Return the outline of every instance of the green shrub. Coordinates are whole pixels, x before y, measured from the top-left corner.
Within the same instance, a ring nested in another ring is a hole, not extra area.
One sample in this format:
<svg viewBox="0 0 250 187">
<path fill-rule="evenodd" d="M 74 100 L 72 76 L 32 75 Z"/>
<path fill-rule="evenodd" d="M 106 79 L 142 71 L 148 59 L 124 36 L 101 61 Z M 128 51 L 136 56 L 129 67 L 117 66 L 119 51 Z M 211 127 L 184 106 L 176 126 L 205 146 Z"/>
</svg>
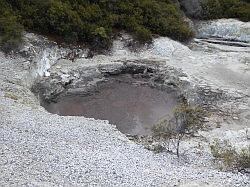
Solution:
<svg viewBox="0 0 250 187">
<path fill-rule="evenodd" d="M 187 24 L 183 21 L 183 17 L 179 8 L 171 1 L 166 0 L 162 1 L 154 0 L 126 0 L 122 1 L 96 0 L 88 0 L 84 1 L 78 0 L 14 0 L 2 0 L 0 5 L 7 7 L 11 10 L 12 16 L 17 15 L 19 19 L 18 22 L 23 24 L 26 29 L 44 34 L 48 34 L 57 35 L 63 38 L 67 42 L 82 42 L 87 43 L 93 47 L 91 48 L 96 48 L 97 46 L 106 48 L 109 47 L 114 31 L 124 30 L 130 33 L 141 43 L 150 42 L 153 34 L 168 36 L 174 39 L 184 41 L 192 37 L 192 33 Z"/>
<path fill-rule="evenodd" d="M 0 16 L 0 45 L 2 50 L 8 53 L 9 52 L 12 50 L 16 49 L 22 42 L 22 36 L 23 28 L 17 21 L 17 17 L 10 14 L 11 13 L 5 12 L 1 18 Z"/>
<path fill-rule="evenodd" d="M 250 21 L 250 5 L 249 1 L 231 0 L 206 0 L 202 3 L 203 13 L 203 18 L 206 19 L 210 19 L 229 18 L 237 18 L 243 21 Z"/>
<path fill-rule="evenodd" d="M 202 108 L 198 107 L 191 107 L 188 103 L 184 102 L 180 104 L 175 108 L 174 112 L 174 116 L 171 118 L 165 118 L 163 119 L 159 122 L 152 128 L 153 134 L 153 136 L 165 142 L 166 145 L 169 145 L 168 141 L 172 139 L 172 140 L 176 140 L 176 153 L 179 158 L 179 151 L 180 143 L 183 137 L 188 134 L 192 135 L 200 129 L 204 128 L 204 119 L 207 115 L 207 114 Z"/>
<path fill-rule="evenodd" d="M 236 17 L 240 18 L 242 21 L 250 21 L 250 3 L 246 4 L 243 6 L 238 7 L 236 11 Z"/>
<path fill-rule="evenodd" d="M 180 104 L 175 108 L 174 113 L 174 120 L 176 124 L 178 129 L 177 130 L 181 133 L 187 133 L 192 134 L 200 129 L 204 128 L 204 119 L 208 114 L 205 110 L 198 106 L 194 107 L 191 106 L 186 103 L 182 103 L 184 104 Z"/>
<path fill-rule="evenodd" d="M 8 3 L 4 1 L 0 1 L 0 46 L 3 51 L 7 52 L 7 53 L 16 48 L 21 44 L 22 40 L 22 36 L 23 28 L 18 22 L 17 15 L 16 17 L 11 9 L 11 7 Z"/>
<path fill-rule="evenodd" d="M 239 150 L 241 151 L 236 151 L 236 149 L 230 144 L 226 141 L 222 142 L 220 142 L 217 140 L 216 140 L 210 145 L 210 149 L 212 154 L 216 159 L 217 160 L 222 162 L 224 167 L 227 169 L 236 169 L 239 171 L 245 170 L 250 168 L 250 147 L 243 149 Z"/>
<path fill-rule="evenodd" d="M 134 37 L 135 35 L 135 37 L 140 43 L 151 42 L 151 38 L 152 39 L 150 30 L 147 29 L 143 27 L 137 27 L 135 30 Z"/>
<path fill-rule="evenodd" d="M 94 37 L 92 41 L 92 45 L 91 49 L 95 51 L 97 51 L 103 49 L 108 49 L 111 45 L 111 41 L 104 27 L 98 27 L 92 32 L 94 33 L 92 33 Z"/>
</svg>

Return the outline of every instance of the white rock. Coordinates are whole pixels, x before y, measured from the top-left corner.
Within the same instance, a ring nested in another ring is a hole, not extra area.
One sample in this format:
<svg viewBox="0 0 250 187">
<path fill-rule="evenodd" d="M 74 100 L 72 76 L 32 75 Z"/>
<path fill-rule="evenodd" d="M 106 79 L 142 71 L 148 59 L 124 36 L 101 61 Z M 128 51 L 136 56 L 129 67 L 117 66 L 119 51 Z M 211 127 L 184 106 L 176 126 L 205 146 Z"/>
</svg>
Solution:
<svg viewBox="0 0 250 187">
<path fill-rule="evenodd" d="M 198 29 L 197 33 L 198 37 L 207 38 L 215 37 L 220 38 L 245 42 L 250 42 L 250 22 L 243 22 L 233 19 L 218 19 L 220 20 L 202 22 L 198 24 Z"/>
</svg>

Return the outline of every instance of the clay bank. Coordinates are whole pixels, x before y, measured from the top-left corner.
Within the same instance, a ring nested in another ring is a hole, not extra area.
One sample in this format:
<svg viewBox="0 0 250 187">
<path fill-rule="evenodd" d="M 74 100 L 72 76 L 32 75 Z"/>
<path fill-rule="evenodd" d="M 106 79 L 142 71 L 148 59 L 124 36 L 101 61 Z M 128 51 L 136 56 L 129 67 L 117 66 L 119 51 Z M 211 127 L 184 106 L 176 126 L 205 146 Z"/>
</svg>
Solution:
<svg viewBox="0 0 250 187">
<path fill-rule="evenodd" d="M 228 141 L 238 149 L 249 147 L 250 101 L 250 74 L 249 67 L 250 61 L 249 34 L 250 24 L 232 20 L 227 24 L 228 20 L 219 20 L 212 22 L 203 22 L 196 25 L 197 31 L 197 37 L 188 46 L 167 38 L 155 38 L 151 46 L 146 46 L 134 52 L 128 49 L 126 43 L 131 37 L 125 34 L 115 41 L 111 53 L 106 55 L 97 55 L 92 58 L 87 58 L 88 50 L 63 48 L 45 38 L 29 33 L 25 35 L 25 44 L 20 52 L 9 56 L 0 55 L 0 66 L 1 70 L 0 81 L 1 89 L 0 94 L 1 132 L 0 182 L 1 186 L 121 186 L 249 186 L 249 173 L 232 170 L 220 170 L 210 150 L 210 144 L 216 139 L 223 141 Z M 153 152 L 154 148 L 167 146 L 154 138 L 152 134 L 152 127 L 164 118 L 174 116 L 176 106 L 184 102 L 191 107 L 199 107 L 206 111 L 206 116 L 201 120 L 205 127 L 198 130 L 194 136 L 187 136 L 181 141 L 179 158 L 173 153 L 174 148 L 157 153 Z M 73 61 L 69 58 L 73 53 L 78 55 Z"/>
</svg>

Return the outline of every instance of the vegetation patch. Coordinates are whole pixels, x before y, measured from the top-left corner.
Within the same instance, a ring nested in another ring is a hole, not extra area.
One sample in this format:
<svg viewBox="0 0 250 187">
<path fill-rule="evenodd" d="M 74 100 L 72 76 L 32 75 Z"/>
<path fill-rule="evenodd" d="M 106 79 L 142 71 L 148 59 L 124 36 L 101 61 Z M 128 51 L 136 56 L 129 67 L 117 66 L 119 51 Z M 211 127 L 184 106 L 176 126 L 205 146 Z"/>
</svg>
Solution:
<svg viewBox="0 0 250 187">
<path fill-rule="evenodd" d="M 9 98 L 13 100 L 18 100 L 18 95 L 17 97 L 14 93 L 10 92 L 6 92 L 4 96 L 4 97 Z"/>
<path fill-rule="evenodd" d="M 191 107 L 188 103 L 184 102 L 175 107 L 174 115 L 173 117 L 169 119 L 169 118 L 164 119 L 157 124 L 153 127 L 153 136 L 159 140 L 163 142 L 169 152 L 173 144 L 175 144 L 174 146 L 176 150 L 176 154 L 179 158 L 180 154 L 179 153 L 180 143 L 182 139 L 183 139 L 185 135 L 192 135 L 200 129 L 204 128 L 204 119 L 207 115 L 207 113 L 200 107 Z"/>
<path fill-rule="evenodd" d="M 23 27 L 22 25 L 18 23 L 18 18 L 12 11 L 9 5 L 3 1 L 1 1 L 0 4 L 0 47 L 3 51 L 7 53 L 14 49 L 18 48 L 22 41 L 22 37 Z"/>
<path fill-rule="evenodd" d="M 46 35 L 53 35 L 60 36 L 64 42 L 73 43 L 86 43 L 94 49 L 111 47 L 112 39 L 115 35 L 116 31 L 124 30 L 132 34 L 136 40 L 142 43 L 150 42 L 153 34 L 168 36 L 174 39 L 182 41 L 190 39 L 193 35 L 188 25 L 184 20 L 181 12 L 177 5 L 169 0 L 126 0 L 122 1 L 98 0 L 88 0 L 84 1 L 78 0 L 13 0 L 2 0 L 0 4 L 0 12 L 8 12 L 8 17 L 4 22 L 11 23 L 9 28 L 3 30 L 0 34 L 6 38 L 2 42 L 10 41 L 12 44 L 18 41 L 21 29 L 20 23 L 28 30 Z M 7 37 L 13 35 L 15 41 Z M 1 27 L 6 27 L 2 20 Z M 12 34 L 14 30 L 17 33 Z M 1 17 L 6 17 L 6 13 L 5 15 Z"/>
<path fill-rule="evenodd" d="M 249 0 L 243 0 L 245 1 L 239 0 L 206 0 L 202 2 L 203 15 L 203 19 L 210 19 L 229 18 L 237 18 L 241 20 L 242 21 L 250 21 L 250 5 Z"/>
<path fill-rule="evenodd" d="M 245 148 L 238 150 L 234 147 L 227 141 L 220 142 L 217 140 L 215 140 L 210 146 L 211 152 L 212 154 L 215 158 L 218 163 L 221 164 L 221 169 L 226 169 L 226 170 L 230 169 L 231 170 L 246 171 L 250 169 L 250 146 L 247 148 Z"/>
</svg>

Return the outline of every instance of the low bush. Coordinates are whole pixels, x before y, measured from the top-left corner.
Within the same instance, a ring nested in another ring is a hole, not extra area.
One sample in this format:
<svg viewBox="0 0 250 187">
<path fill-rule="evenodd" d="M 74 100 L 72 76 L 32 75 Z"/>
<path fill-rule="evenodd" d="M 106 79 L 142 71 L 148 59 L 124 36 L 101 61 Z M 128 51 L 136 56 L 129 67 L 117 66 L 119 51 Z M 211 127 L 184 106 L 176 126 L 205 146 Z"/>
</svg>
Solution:
<svg viewBox="0 0 250 187">
<path fill-rule="evenodd" d="M 137 27 L 135 30 L 134 35 L 135 39 L 141 43 L 150 42 L 151 42 L 151 38 L 152 39 L 150 30 L 147 29 L 143 27 Z"/>
<path fill-rule="evenodd" d="M 203 19 L 210 19 L 229 18 L 237 18 L 243 21 L 250 21 L 250 4 L 248 0 L 243 1 L 239 0 L 206 0 L 202 2 L 203 15 Z"/>
<path fill-rule="evenodd" d="M 243 5 L 245 6 L 241 6 L 237 8 L 235 15 L 237 15 L 234 17 L 237 17 L 243 21 L 247 22 L 250 21 L 250 3 L 246 3 L 246 4 Z"/>
<path fill-rule="evenodd" d="M 222 162 L 223 166 L 223 168 L 228 169 L 235 169 L 239 171 L 245 171 L 246 169 L 250 169 L 250 147 L 236 151 L 236 149 L 230 144 L 226 141 L 222 142 L 220 142 L 217 140 L 215 140 L 210 146 L 211 151 L 212 155 L 217 159 L 215 160 Z"/>
<path fill-rule="evenodd" d="M 3 4 L 11 9 L 12 16 L 17 16 L 18 22 L 25 26 L 26 29 L 44 34 L 53 35 L 57 35 L 64 39 L 65 42 L 82 42 L 87 43 L 94 48 L 109 48 L 114 31 L 124 30 L 130 33 L 141 43 L 150 42 L 152 38 L 152 34 L 167 36 L 181 41 L 185 41 L 192 37 L 192 32 L 189 27 L 188 24 L 183 21 L 183 17 L 180 10 L 172 1 L 166 0 L 127 0 L 121 1 L 111 0 L 88 0 L 84 1 L 78 0 L 13 0 L 2 0 L 0 4 Z M 14 27 L 20 26 L 16 24 L 11 27 Z"/>
<path fill-rule="evenodd" d="M 8 53 L 13 50 L 14 50 L 19 47 L 19 46 L 22 42 L 22 40 L 23 26 L 18 23 L 17 18 L 17 17 L 12 15 L 7 12 L 5 12 L 0 18 L 0 46 L 3 51 L 7 53 Z"/>
<path fill-rule="evenodd" d="M 192 135 L 200 129 L 204 128 L 204 119 L 207 115 L 207 114 L 202 108 L 198 107 L 192 107 L 188 104 L 184 102 L 176 107 L 174 111 L 174 116 L 171 118 L 167 118 L 163 119 L 152 128 L 153 134 L 153 136 L 164 142 L 168 147 L 170 142 L 170 140 L 176 140 L 176 153 L 179 158 L 179 151 L 180 143 L 183 137 L 188 134 Z"/>
<path fill-rule="evenodd" d="M 5 1 L 0 1 L 0 47 L 3 51 L 8 52 L 9 52 L 19 46 L 22 40 L 22 35 L 23 29 L 22 25 L 18 23 L 18 17 L 14 15 L 10 5 Z"/>
</svg>

